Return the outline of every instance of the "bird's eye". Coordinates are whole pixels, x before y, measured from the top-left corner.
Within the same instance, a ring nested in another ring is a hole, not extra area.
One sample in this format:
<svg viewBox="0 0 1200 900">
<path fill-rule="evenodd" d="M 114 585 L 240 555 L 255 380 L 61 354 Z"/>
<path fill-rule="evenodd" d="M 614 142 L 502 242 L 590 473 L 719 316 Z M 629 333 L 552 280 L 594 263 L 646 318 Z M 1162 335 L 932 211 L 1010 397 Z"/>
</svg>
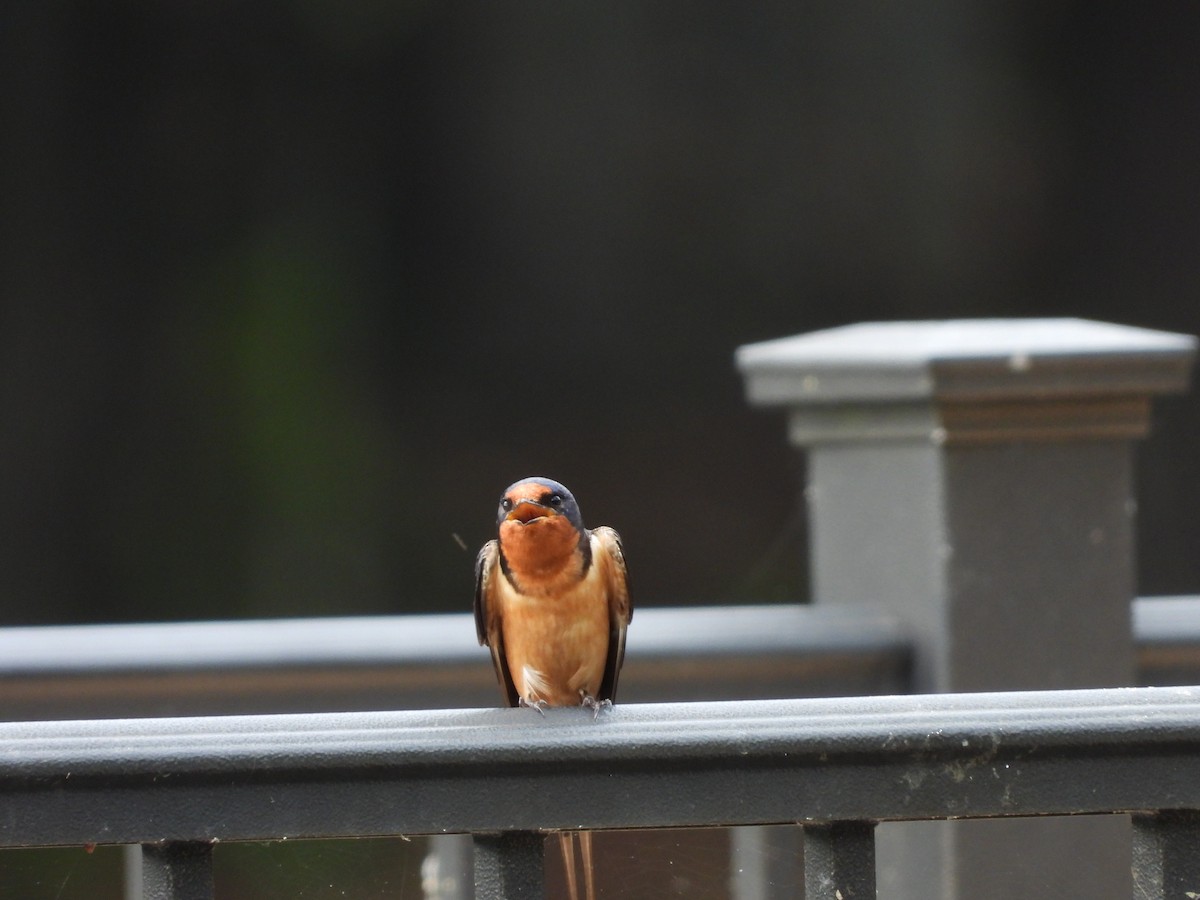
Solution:
<svg viewBox="0 0 1200 900">
<path fill-rule="evenodd" d="M 548 502 L 550 506 L 557 508 L 561 506 L 563 501 L 563 497 L 556 493 L 550 495 Z"/>
<path fill-rule="evenodd" d="M 506 497 L 500 501 L 500 506 L 503 511 L 507 512 L 511 510 L 513 506 L 512 500 Z"/>
</svg>

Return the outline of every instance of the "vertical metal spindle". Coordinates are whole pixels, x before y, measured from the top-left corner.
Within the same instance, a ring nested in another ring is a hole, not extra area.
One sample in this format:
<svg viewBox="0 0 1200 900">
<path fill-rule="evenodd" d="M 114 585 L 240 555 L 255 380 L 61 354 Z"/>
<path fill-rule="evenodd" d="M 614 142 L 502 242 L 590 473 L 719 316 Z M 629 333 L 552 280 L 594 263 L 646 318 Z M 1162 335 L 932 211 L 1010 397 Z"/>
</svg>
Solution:
<svg viewBox="0 0 1200 900">
<path fill-rule="evenodd" d="M 143 900 L 213 900 L 212 845 L 208 843 L 184 842 L 167 842 L 159 844 L 146 844 L 142 846 Z"/>
<path fill-rule="evenodd" d="M 1153 814 L 1138 814 L 1133 816 L 1133 849 L 1132 862 L 1133 896 L 1138 900 L 1179 900 L 1200 896 L 1200 811 L 1188 810 L 1169 810 Z"/>
<path fill-rule="evenodd" d="M 876 897 L 874 823 L 856 821 L 804 826 L 805 900 L 872 900 Z"/>
<path fill-rule="evenodd" d="M 474 872 L 476 900 L 544 900 L 544 835 L 536 832 L 506 832 L 497 834 L 474 834 Z"/>
<path fill-rule="evenodd" d="M 143 900 L 143 865 L 142 844 L 128 844 L 123 846 L 123 863 L 124 885 L 123 900 Z"/>
</svg>

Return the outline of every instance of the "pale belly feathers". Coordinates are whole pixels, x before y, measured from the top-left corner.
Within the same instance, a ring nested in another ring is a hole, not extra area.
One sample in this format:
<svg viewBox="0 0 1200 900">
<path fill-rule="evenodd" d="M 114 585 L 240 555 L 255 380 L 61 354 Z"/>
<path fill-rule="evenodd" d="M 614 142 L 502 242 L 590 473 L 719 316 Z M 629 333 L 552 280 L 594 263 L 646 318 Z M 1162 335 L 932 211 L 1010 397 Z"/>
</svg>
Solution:
<svg viewBox="0 0 1200 900">
<path fill-rule="evenodd" d="M 544 597 L 529 596 L 518 593 L 505 578 L 500 577 L 497 592 L 506 659 L 518 694 L 528 703 L 544 702 L 550 705 L 578 705 L 583 696 L 595 697 L 603 679 L 609 640 L 609 599 L 597 566 L 593 565 L 578 584 L 554 596 Z"/>
</svg>

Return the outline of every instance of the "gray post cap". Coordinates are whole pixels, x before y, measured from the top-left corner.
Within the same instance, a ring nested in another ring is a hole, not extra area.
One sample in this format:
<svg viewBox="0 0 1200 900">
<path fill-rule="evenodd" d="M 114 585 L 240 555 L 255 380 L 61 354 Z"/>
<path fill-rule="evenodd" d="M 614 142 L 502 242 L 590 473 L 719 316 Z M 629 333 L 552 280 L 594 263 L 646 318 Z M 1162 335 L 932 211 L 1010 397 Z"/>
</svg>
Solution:
<svg viewBox="0 0 1200 900">
<path fill-rule="evenodd" d="M 1191 336 L 1078 319 L 976 320 L 863 323 L 738 347 L 735 362 L 745 378 L 750 403 L 791 408 L 791 438 L 801 444 L 830 440 L 928 437 L 937 442 L 1045 439 L 1137 437 L 1146 433 L 1151 395 L 1185 391 L 1198 340 Z"/>
</svg>

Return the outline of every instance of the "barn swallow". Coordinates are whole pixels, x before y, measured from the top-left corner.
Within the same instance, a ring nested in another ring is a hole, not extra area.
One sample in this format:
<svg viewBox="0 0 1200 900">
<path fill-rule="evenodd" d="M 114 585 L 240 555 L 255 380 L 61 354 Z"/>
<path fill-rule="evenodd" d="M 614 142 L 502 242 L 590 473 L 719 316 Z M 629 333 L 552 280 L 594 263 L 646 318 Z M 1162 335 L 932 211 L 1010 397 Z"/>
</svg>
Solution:
<svg viewBox="0 0 1200 900">
<path fill-rule="evenodd" d="M 627 586 L 626 567 L 619 535 L 610 527 L 585 528 L 575 497 L 565 486 L 546 477 L 529 477 L 507 487 L 499 503 L 497 538 L 487 542 L 477 556 L 474 613 L 479 643 L 489 647 L 503 696 L 508 706 L 587 706 L 597 714 L 601 706 L 614 702 L 632 609 Z"/>
<path fill-rule="evenodd" d="M 513 484 L 503 492 L 498 511 L 498 537 L 486 543 L 477 556 L 474 613 L 479 643 L 489 647 L 502 693 L 507 705 L 536 707 L 584 705 L 598 715 L 601 706 L 613 704 L 625 649 L 627 627 L 633 615 L 620 536 L 610 527 L 585 528 L 575 497 L 564 485 L 545 477 L 529 477 Z M 559 836 L 570 900 L 578 898 L 573 834 L 578 839 L 587 900 L 596 898 L 590 832 L 561 832 Z"/>
</svg>

